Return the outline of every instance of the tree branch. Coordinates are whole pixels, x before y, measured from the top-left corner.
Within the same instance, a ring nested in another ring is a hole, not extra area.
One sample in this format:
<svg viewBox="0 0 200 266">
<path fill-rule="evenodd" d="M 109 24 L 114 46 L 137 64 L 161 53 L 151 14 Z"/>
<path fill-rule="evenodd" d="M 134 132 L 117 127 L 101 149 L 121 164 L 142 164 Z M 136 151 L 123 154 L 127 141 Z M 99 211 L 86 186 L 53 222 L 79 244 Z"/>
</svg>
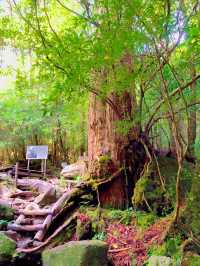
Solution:
<svg viewBox="0 0 200 266">
<path fill-rule="evenodd" d="M 62 7 L 72 13 L 80 18 L 84 19 L 85 20 L 96 27 L 99 27 L 100 25 L 99 23 L 94 21 L 87 17 L 86 17 L 79 13 L 75 11 L 63 4 L 60 0 L 56 0 Z"/>
<path fill-rule="evenodd" d="M 63 43 L 57 33 L 52 26 L 51 23 L 48 13 L 47 14 L 46 2 L 47 1 L 43 0 L 44 6 L 44 12 L 46 16 L 48 24 L 51 30 L 59 42 L 62 46 L 66 53 L 67 52 L 69 55 L 69 51 L 67 50 L 66 49 L 64 45 L 63 44 Z"/>
<path fill-rule="evenodd" d="M 200 79 L 200 74 L 199 74 L 194 77 L 194 78 L 184 85 L 180 87 L 179 87 L 169 94 L 169 96 L 170 98 L 174 96 L 182 91 L 193 84 L 194 83 L 199 79 Z M 145 128 L 146 133 L 147 132 L 149 131 L 149 127 L 151 124 L 155 116 L 161 107 L 165 102 L 165 99 L 162 99 L 156 106 L 154 111 L 147 124 Z"/>
<path fill-rule="evenodd" d="M 164 113 L 164 114 L 159 116 L 154 119 L 153 120 L 149 128 L 149 132 L 151 128 L 158 122 L 163 119 L 163 120 L 165 119 L 169 119 L 170 117 L 169 113 Z M 189 108 L 194 106 L 196 105 L 200 105 L 200 101 L 197 101 L 189 104 L 187 104 L 187 108 L 189 109 Z M 175 114 L 177 114 L 185 110 L 185 107 L 183 107 L 181 108 L 176 111 L 175 110 Z"/>
</svg>

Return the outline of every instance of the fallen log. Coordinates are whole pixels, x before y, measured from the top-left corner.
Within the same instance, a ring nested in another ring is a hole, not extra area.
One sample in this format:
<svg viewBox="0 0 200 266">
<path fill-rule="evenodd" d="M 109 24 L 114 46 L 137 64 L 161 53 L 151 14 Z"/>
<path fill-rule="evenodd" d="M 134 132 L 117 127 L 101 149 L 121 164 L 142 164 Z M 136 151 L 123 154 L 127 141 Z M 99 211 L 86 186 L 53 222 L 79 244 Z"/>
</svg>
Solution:
<svg viewBox="0 0 200 266">
<path fill-rule="evenodd" d="M 77 192 L 77 190 L 74 190 L 74 191 L 70 193 L 71 192 L 65 192 L 58 200 L 53 206 L 51 210 L 53 212 L 47 216 L 43 224 L 44 228 L 41 231 L 37 232 L 34 238 L 35 240 L 42 241 L 47 231 L 50 226 L 54 216 L 60 212 L 60 211 L 64 209 L 62 206 L 66 201 L 66 200 L 70 198 L 70 196 Z"/>
<path fill-rule="evenodd" d="M 82 196 L 91 192 L 91 186 L 85 183 L 81 183 L 75 187 L 70 191 L 66 191 L 53 205 L 50 209 L 40 209 L 38 205 L 34 202 L 29 205 L 27 205 L 25 209 L 20 209 L 16 211 L 20 215 L 17 220 L 15 224 L 10 224 L 8 228 L 17 231 L 35 231 L 36 233 L 34 239 L 38 244 L 43 240 L 49 229 L 52 223 L 60 219 L 60 216 L 62 222 L 62 217 L 66 217 L 66 210 L 69 210 L 77 201 Z M 63 225 L 55 230 L 54 227 L 51 228 L 56 231 L 46 240 L 48 241 L 43 242 L 36 248 L 39 249 L 44 245 L 48 244 L 51 239 L 64 229 L 74 218 L 74 214 L 66 220 Z M 38 185 L 38 181 L 32 180 L 19 180 L 19 185 L 27 187 L 28 186 L 33 186 Z M 25 216 L 44 216 L 47 215 L 43 222 L 40 220 L 41 223 L 35 225 L 33 219 L 26 220 Z M 47 186 L 45 186 L 47 182 L 39 181 L 39 187 L 41 192 L 45 188 L 47 192 Z M 31 223 L 32 220 L 33 222 L 30 226 L 25 222 Z M 51 184 L 48 189 L 52 187 Z M 24 224 L 26 225 L 19 225 Z"/>
<path fill-rule="evenodd" d="M 40 178 L 43 177 L 43 174 L 35 173 L 31 173 L 31 172 L 19 170 L 18 172 L 18 176 L 21 177 L 36 177 Z"/>
<path fill-rule="evenodd" d="M 91 186 L 85 183 L 83 183 L 76 187 L 75 187 L 70 191 L 64 193 L 58 200 L 54 205 L 52 209 L 53 213 L 55 214 L 59 212 L 62 209 L 70 202 L 76 200 L 78 198 L 79 198 L 85 194 L 87 194 L 91 192 Z"/>
<path fill-rule="evenodd" d="M 32 248 L 22 249 L 24 248 L 19 248 L 18 247 L 17 252 L 29 253 L 32 253 L 40 250 L 49 244 L 50 242 L 51 241 L 63 230 L 74 221 L 78 220 L 77 219 L 77 213 L 74 214 L 68 219 L 58 228 L 57 229 L 52 235 L 43 242 L 42 241 L 41 245 Z"/>
<path fill-rule="evenodd" d="M 15 223 L 19 225 L 20 224 L 22 224 L 25 219 L 25 215 L 21 214 L 20 214 L 16 220 Z"/>
<path fill-rule="evenodd" d="M 52 221 L 52 219 L 53 215 L 51 214 L 49 214 L 45 219 L 43 223 L 43 229 L 38 231 L 34 237 L 34 240 L 41 241 L 42 241 L 46 233 L 46 232 L 48 229 Z"/>
<path fill-rule="evenodd" d="M 36 240 L 42 241 L 47 231 L 51 224 L 54 217 L 59 213 L 59 214 L 63 212 L 67 206 L 68 203 L 83 195 L 88 193 L 88 191 L 85 184 L 82 184 L 82 187 L 76 187 L 70 191 L 65 192 L 57 201 L 53 206 L 51 210 L 53 214 L 49 214 L 46 218 L 43 224 L 44 228 L 41 231 L 37 232 L 34 238 Z M 82 188 L 84 187 L 85 189 Z"/>
<path fill-rule="evenodd" d="M 86 161 L 84 160 L 81 160 L 77 161 L 77 162 L 70 165 L 66 165 L 63 169 L 62 168 L 61 175 L 67 178 L 73 178 L 75 176 L 81 176 L 85 173 L 87 168 Z"/>
<path fill-rule="evenodd" d="M 31 232 L 38 231 L 43 229 L 43 224 L 33 225 L 24 225 L 12 224 L 8 224 L 7 228 L 9 229 L 7 230 L 20 231 L 24 231 Z"/>
<path fill-rule="evenodd" d="M 55 202 L 56 198 L 56 191 L 55 186 L 48 182 L 42 181 L 44 180 L 32 179 L 19 179 L 18 182 L 18 186 L 23 189 L 27 189 L 30 188 L 35 190 L 40 194 L 35 198 L 34 202 L 40 205 L 40 206 L 44 206 L 52 203 Z M 47 214 L 49 214 L 48 212 Z"/>
<path fill-rule="evenodd" d="M 10 196 L 11 198 L 20 197 L 31 197 L 35 196 L 35 193 L 31 191 L 19 191 L 21 192 L 16 192 L 11 194 Z"/>
<path fill-rule="evenodd" d="M 43 172 L 36 170 L 31 169 L 33 170 L 31 170 L 26 168 L 20 167 L 19 166 L 19 170 L 30 173 L 38 173 L 43 174 Z"/>
<path fill-rule="evenodd" d="M 18 214 L 22 214 L 26 216 L 45 216 L 51 214 L 51 215 L 53 214 L 52 210 L 48 209 L 40 209 L 32 210 L 18 209 L 20 210 L 16 210 L 17 215 Z"/>
<path fill-rule="evenodd" d="M 9 166 L 1 168 L 0 167 L 0 172 L 6 172 L 13 169 L 13 166 Z"/>
<path fill-rule="evenodd" d="M 32 221 L 35 221 L 31 218 L 23 218 L 25 219 L 21 220 L 20 224 L 19 222 L 18 224 L 16 219 L 15 223 L 19 225 L 19 224 L 24 225 L 31 225 L 36 224 Z M 40 224 L 42 224 L 41 221 Z"/>
</svg>

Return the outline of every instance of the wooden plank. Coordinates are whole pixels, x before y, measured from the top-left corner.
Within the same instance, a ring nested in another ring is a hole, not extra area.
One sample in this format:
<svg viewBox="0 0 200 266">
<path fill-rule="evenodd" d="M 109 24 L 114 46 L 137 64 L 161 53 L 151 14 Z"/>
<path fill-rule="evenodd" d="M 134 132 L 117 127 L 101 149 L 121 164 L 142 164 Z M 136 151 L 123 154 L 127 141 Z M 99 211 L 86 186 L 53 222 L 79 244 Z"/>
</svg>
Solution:
<svg viewBox="0 0 200 266">
<path fill-rule="evenodd" d="M 41 241 L 42 241 L 48 229 L 51 224 L 53 216 L 50 214 L 45 218 L 45 219 L 43 223 L 43 229 L 38 231 L 35 236 L 34 239 L 34 240 Z"/>
<path fill-rule="evenodd" d="M 15 187 L 17 188 L 18 172 L 19 166 L 19 162 L 16 162 L 15 169 Z"/>
<path fill-rule="evenodd" d="M 45 216 L 51 214 L 53 214 L 53 211 L 48 209 L 42 209 L 34 210 L 30 211 L 32 210 L 26 210 L 22 209 L 20 210 L 16 210 L 16 213 L 25 215 L 26 216 Z"/>
<path fill-rule="evenodd" d="M 13 169 L 13 166 L 7 166 L 9 167 L 0 168 L 0 172 L 6 172 Z"/>
<path fill-rule="evenodd" d="M 12 224 L 8 224 L 7 228 L 9 229 L 7 230 L 20 231 L 26 231 L 31 232 L 38 231 L 43 229 L 43 224 L 33 225 L 24 225 Z"/>
</svg>

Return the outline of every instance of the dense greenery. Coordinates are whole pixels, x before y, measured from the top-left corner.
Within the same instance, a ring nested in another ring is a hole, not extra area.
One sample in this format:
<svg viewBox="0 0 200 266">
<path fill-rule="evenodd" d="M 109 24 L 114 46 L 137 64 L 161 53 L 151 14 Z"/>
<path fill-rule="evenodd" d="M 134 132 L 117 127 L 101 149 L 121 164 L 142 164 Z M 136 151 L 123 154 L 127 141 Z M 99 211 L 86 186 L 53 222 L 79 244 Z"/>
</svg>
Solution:
<svg viewBox="0 0 200 266">
<path fill-rule="evenodd" d="M 0 71 L 1 77 L 11 80 L 5 88 L 0 88 L 0 162 L 4 164 L 24 159 L 26 146 L 30 144 L 48 144 L 50 151 L 50 159 L 53 165 L 60 166 L 61 161 L 74 162 L 82 154 L 89 152 L 88 145 L 92 126 L 101 147 L 101 140 L 117 134 L 121 137 L 119 143 L 111 143 L 112 151 L 108 151 L 102 147 L 102 153 L 94 154 L 94 165 L 103 173 L 101 181 L 110 177 L 115 170 L 128 170 L 134 165 L 132 187 L 132 207 L 123 212 L 116 210 L 109 211 L 98 209 L 84 211 L 93 221 L 92 227 L 94 239 L 106 240 L 105 223 L 120 221 L 118 225 L 130 234 L 128 225 L 133 225 L 145 231 L 148 237 L 148 229 L 157 219 L 156 215 L 165 216 L 174 211 L 174 216 L 169 218 L 176 225 L 184 224 L 174 239 L 170 236 L 162 245 L 148 248 L 149 254 L 171 256 L 178 264 L 182 259 L 184 250 L 179 248 L 183 240 L 188 239 L 197 247 L 195 251 L 199 254 L 200 233 L 199 228 L 199 201 L 198 160 L 200 156 L 199 118 L 200 92 L 200 4 L 198 0 L 150 0 L 24 0 L 9 0 L 0 6 L 0 45 L 2 56 Z M 124 136 L 135 145 L 130 160 L 135 161 L 126 168 L 125 159 L 118 164 L 113 161 L 115 151 L 118 156 L 117 146 L 125 145 Z M 8 47 L 15 52 L 16 62 L 6 64 L 8 55 L 4 52 Z M 95 190 L 98 185 L 99 175 L 94 176 Z M 108 131 L 103 131 L 102 127 L 109 127 Z M 85 177 L 91 182 L 91 174 Z M 158 234 L 164 233 L 161 226 Z M 192 167 L 185 159 L 194 163 Z M 188 206 L 181 212 L 183 206 Z M 95 147 L 96 141 L 91 142 Z"/>
<path fill-rule="evenodd" d="M 182 3 L 178 1 L 115 1 L 99 0 L 94 2 L 86 1 L 68 1 L 64 3 L 60 1 L 12 1 L 6 12 L 2 11 L 0 23 L 2 47 L 9 46 L 15 48 L 18 54 L 18 62 L 17 69 L 1 70 L 16 75 L 16 80 L 12 87 L 1 93 L 1 110 L 4 110 L 1 120 L 2 133 L 1 146 L 6 146 L 10 158 L 10 152 L 23 147 L 28 143 L 39 142 L 55 143 L 55 133 L 59 128 L 61 122 L 62 136 L 65 140 L 64 147 L 65 151 L 70 147 L 77 154 L 79 149 L 85 150 L 86 143 L 85 130 L 78 132 L 77 128 L 86 128 L 87 94 L 91 91 L 108 100 L 111 91 L 120 94 L 127 90 L 133 91 L 137 97 L 137 109 L 133 116 L 119 125 L 121 132 L 125 134 L 131 128 L 133 123 L 139 122 L 143 129 L 151 132 L 153 144 L 168 148 L 170 141 L 170 128 L 168 122 L 174 115 L 184 120 L 187 128 L 187 118 L 190 112 L 198 109 L 198 89 L 194 94 L 187 83 L 198 75 L 199 67 L 199 6 L 197 1 L 186 1 Z M 129 62 L 122 63 L 124 54 L 130 54 L 134 57 L 131 63 L 131 75 L 126 66 Z M 183 130 L 181 134 L 187 143 L 187 130 Z M 99 89 L 98 80 L 104 71 L 104 76 Z M 166 99 L 168 93 L 173 110 L 169 109 L 169 103 Z M 83 111 L 82 106 L 86 106 L 82 115 L 78 111 Z M 198 86 L 198 81 L 191 85 Z M 181 91 L 175 91 L 179 86 Z M 60 149 L 62 154 L 67 152 Z"/>
</svg>

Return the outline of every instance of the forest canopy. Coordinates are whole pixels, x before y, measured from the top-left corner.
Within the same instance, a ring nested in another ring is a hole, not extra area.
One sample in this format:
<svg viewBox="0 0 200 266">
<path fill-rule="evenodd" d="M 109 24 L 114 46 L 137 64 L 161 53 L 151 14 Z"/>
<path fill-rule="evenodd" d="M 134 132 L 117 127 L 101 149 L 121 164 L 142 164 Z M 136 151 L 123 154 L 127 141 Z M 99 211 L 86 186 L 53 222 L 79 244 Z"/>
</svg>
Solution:
<svg viewBox="0 0 200 266">
<path fill-rule="evenodd" d="M 117 130 L 126 135 L 136 122 L 140 124 L 141 130 L 149 133 L 153 143 L 168 149 L 171 144 L 170 120 L 185 120 L 181 136 L 184 146 L 198 147 L 198 138 L 191 144 L 188 139 L 188 135 L 193 128 L 191 117 L 199 109 L 198 90 L 194 90 L 199 85 L 199 5 L 198 1 L 91 1 L 30 1 L 18 1 L 10 0 L 1 12 L 1 44 L 2 50 L 10 46 L 17 55 L 17 66 L 12 66 L 2 69 L 2 75 L 14 75 L 15 79 L 10 88 L 1 92 L 1 110 L 9 110 L 3 114 L 1 125 L 8 136 L 0 145 L 9 148 L 8 155 L 18 144 L 21 148 L 32 141 L 40 142 L 44 140 L 53 143 L 55 132 L 58 128 L 58 123 L 62 123 L 62 134 L 68 135 L 64 144 L 66 151 L 70 146 L 77 155 L 80 150 L 86 150 L 86 114 L 88 93 L 92 93 L 107 103 L 119 117 L 124 117 L 116 125 Z M 124 116 L 111 98 L 111 94 L 121 95 L 127 91 L 135 94 L 137 108 L 131 113 Z M 76 109 L 83 110 L 81 106 L 85 106 L 82 116 Z M 75 117 L 66 110 L 75 110 Z M 10 132 L 10 126 L 14 128 L 14 132 Z M 76 129 L 81 126 L 82 133 Z M 60 122 L 56 121 L 59 116 Z M 28 129 L 24 131 L 19 128 Z"/>
</svg>

